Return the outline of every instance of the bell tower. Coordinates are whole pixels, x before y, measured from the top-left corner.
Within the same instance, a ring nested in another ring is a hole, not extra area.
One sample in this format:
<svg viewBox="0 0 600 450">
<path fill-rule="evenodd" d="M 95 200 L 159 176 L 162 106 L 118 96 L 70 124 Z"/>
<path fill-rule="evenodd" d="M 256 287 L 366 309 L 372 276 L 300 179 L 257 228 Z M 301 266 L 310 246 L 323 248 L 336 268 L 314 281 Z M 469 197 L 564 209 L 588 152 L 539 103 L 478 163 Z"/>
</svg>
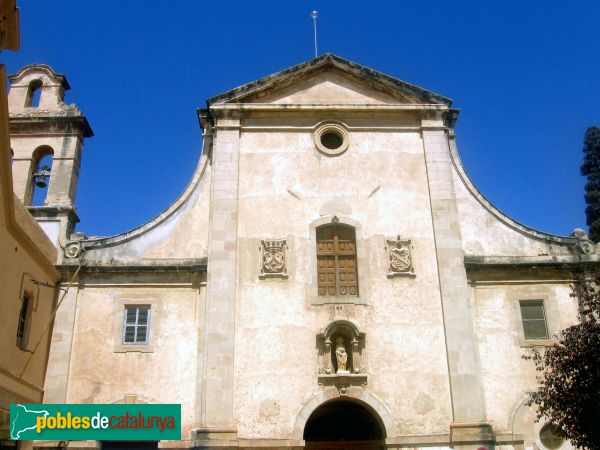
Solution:
<svg viewBox="0 0 600 450">
<path fill-rule="evenodd" d="M 55 73 L 48 65 L 28 65 L 16 74 L 9 76 L 11 86 L 8 98 L 14 192 L 21 199 L 56 246 L 60 248 L 66 241 L 78 219 L 74 206 L 82 153 L 85 138 L 93 136 L 92 129 L 84 116 L 75 104 L 68 105 L 64 103 L 65 92 L 70 88 L 65 76 Z"/>
</svg>

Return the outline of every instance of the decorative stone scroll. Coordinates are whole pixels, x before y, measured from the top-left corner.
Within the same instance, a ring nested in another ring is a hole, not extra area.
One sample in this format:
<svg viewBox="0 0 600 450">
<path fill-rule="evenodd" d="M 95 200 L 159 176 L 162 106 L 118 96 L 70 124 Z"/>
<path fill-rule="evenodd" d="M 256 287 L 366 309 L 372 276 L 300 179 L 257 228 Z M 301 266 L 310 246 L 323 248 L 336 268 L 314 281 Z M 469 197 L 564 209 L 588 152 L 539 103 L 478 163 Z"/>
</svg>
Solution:
<svg viewBox="0 0 600 450">
<path fill-rule="evenodd" d="M 411 247 L 411 240 L 402 240 L 399 234 L 396 239 L 386 239 L 386 248 L 388 264 L 388 272 L 387 277 L 391 278 L 399 276 L 415 276 L 412 260 Z"/>
<path fill-rule="evenodd" d="M 587 239 L 583 240 L 582 238 L 579 243 L 579 247 L 580 251 L 584 254 L 594 254 L 596 251 L 596 246 L 591 240 Z"/>
<path fill-rule="evenodd" d="M 580 253 L 588 255 L 596 253 L 596 245 L 589 239 L 588 235 L 583 229 L 577 228 L 572 232 L 571 236 L 572 236 L 578 239 L 576 247 L 577 251 Z"/>
<path fill-rule="evenodd" d="M 81 242 L 75 241 L 73 242 L 69 242 L 64 248 L 64 255 L 65 257 L 70 259 L 77 258 L 80 256 L 83 249 Z"/>
<path fill-rule="evenodd" d="M 286 263 L 286 259 L 287 239 L 264 239 L 260 241 L 260 265 L 261 269 L 259 277 L 261 279 L 272 277 L 288 278 Z"/>
</svg>

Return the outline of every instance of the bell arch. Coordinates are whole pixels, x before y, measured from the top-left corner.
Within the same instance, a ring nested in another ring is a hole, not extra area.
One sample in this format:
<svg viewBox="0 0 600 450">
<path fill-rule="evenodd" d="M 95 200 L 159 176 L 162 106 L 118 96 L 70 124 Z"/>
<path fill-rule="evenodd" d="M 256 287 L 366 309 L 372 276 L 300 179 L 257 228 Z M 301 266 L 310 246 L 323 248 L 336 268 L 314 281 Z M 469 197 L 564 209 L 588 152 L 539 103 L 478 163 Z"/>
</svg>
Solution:
<svg viewBox="0 0 600 450">
<path fill-rule="evenodd" d="M 338 389 L 331 387 L 315 395 L 306 402 L 298 414 L 295 423 L 293 434 L 294 440 L 303 440 L 306 426 L 310 418 L 317 409 L 336 400 L 340 400 L 349 402 L 353 402 L 365 408 L 371 413 L 381 426 L 381 430 L 383 434 L 383 439 L 393 436 L 397 434 L 395 423 L 391 414 L 382 401 L 362 388 L 356 387 L 349 387 L 342 396 Z"/>
<path fill-rule="evenodd" d="M 40 78 L 36 78 L 29 83 L 28 88 L 25 99 L 24 107 L 32 107 L 36 108 L 39 107 L 42 92 L 43 84 L 42 80 Z"/>
<path fill-rule="evenodd" d="M 35 206 L 41 206 L 45 205 L 49 187 L 54 156 L 54 152 L 53 148 L 47 145 L 42 145 L 33 150 L 31 163 L 32 171 L 31 177 L 28 181 L 28 185 L 26 188 L 26 195 L 25 204 Z"/>
</svg>

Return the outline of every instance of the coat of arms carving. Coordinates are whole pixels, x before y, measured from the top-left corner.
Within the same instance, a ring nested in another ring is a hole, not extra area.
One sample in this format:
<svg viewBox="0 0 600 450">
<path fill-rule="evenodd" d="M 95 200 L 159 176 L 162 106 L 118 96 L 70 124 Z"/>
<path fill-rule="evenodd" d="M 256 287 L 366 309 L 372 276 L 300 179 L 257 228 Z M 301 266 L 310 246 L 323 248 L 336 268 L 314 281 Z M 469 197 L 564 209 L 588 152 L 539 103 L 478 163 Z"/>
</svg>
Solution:
<svg viewBox="0 0 600 450">
<path fill-rule="evenodd" d="M 280 277 L 287 278 L 286 256 L 287 240 L 285 239 L 262 239 L 260 247 L 260 253 L 261 265 L 260 278 L 275 277 Z"/>
<path fill-rule="evenodd" d="M 412 262 L 411 247 L 411 240 L 402 240 L 400 236 L 395 239 L 386 239 L 386 246 L 388 257 L 388 277 L 400 276 L 404 275 L 411 276 L 415 276 Z"/>
</svg>

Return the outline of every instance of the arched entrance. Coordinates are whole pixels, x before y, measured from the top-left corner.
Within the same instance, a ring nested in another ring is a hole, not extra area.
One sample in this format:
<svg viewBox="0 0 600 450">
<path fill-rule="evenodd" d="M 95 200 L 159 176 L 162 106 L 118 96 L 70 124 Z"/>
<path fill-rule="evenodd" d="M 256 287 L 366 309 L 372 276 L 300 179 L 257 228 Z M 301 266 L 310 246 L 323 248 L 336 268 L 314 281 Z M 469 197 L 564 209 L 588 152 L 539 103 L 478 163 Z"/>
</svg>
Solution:
<svg viewBox="0 0 600 450">
<path fill-rule="evenodd" d="M 385 433 L 383 424 L 375 412 L 361 403 L 347 399 L 334 399 L 323 404 L 313 411 L 306 423 L 304 430 L 305 449 L 319 449 L 323 450 L 332 449 L 340 450 L 345 449 L 379 450 L 384 448 Z"/>
</svg>

